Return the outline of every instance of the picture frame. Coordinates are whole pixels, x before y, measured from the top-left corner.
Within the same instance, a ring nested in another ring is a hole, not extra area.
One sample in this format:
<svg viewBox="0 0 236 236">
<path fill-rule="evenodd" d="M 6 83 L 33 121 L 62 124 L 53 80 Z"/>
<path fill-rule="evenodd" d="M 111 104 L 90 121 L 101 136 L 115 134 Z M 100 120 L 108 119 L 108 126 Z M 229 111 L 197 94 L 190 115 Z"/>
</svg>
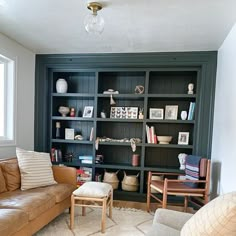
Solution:
<svg viewBox="0 0 236 236">
<path fill-rule="evenodd" d="M 137 119 L 138 117 L 138 107 L 111 107 L 110 114 L 110 118 L 119 119 Z"/>
<path fill-rule="evenodd" d="M 165 108 L 165 119 L 170 120 L 177 120 L 178 112 L 178 105 L 166 105 Z"/>
<path fill-rule="evenodd" d="M 92 118 L 93 114 L 93 106 L 85 106 L 84 109 L 83 114 L 83 118 Z"/>
<path fill-rule="evenodd" d="M 178 144 L 183 145 L 188 145 L 189 143 L 189 132 L 179 132 L 178 137 Z"/>
<path fill-rule="evenodd" d="M 75 130 L 71 128 L 65 128 L 65 139 L 68 140 L 74 140 L 75 134 Z"/>
<path fill-rule="evenodd" d="M 163 119 L 164 117 L 164 109 L 160 108 L 150 108 L 149 111 L 149 119 Z"/>
</svg>

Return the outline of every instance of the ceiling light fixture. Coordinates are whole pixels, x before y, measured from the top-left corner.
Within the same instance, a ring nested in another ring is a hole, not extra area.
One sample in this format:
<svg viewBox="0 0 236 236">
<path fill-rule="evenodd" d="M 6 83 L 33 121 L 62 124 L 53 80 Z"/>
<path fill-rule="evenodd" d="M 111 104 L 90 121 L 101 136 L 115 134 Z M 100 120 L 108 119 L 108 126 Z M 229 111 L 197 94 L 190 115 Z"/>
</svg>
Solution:
<svg viewBox="0 0 236 236">
<path fill-rule="evenodd" d="M 87 8 L 93 12 L 91 13 L 85 17 L 84 24 L 85 24 L 85 28 L 88 33 L 98 34 L 102 33 L 102 32 L 104 28 L 104 18 L 97 14 L 97 10 L 98 11 L 102 9 L 102 5 L 100 3 L 96 2 L 90 2 L 89 4 L 88 2 Z"/>
</svg>

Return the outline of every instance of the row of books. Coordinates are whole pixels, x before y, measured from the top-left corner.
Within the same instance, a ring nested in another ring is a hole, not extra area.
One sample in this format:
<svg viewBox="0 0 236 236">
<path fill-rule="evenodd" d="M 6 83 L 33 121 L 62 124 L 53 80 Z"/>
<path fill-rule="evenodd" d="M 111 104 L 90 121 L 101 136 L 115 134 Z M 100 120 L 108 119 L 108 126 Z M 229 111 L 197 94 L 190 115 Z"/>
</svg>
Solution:
<svg viewBox="0 0 236 236">
<path fill-rule="evenodd" d="M 51 161 L 54 162 L 62 162 L 62 153 L 60 149 L 52 148 L 51 149 L 51 154 L 50 152 Z"/>
<path fill-rule="evenodd" d="M 81 168 L 77 169 L 77 185 L 78 187 L 82 185 L 84 183 L 88 181 L 92 181 L 92 168 L 88 167 L 79 167 Z"/>
<path fill-rule="evenodd" d="M 148 127 L 150 126 L 146 125 L 146 129 L 147 141 L 149 143 L 157 144 L 157 136 L 155 132 L 155 128 L 154 126 Z"/>
</svg>

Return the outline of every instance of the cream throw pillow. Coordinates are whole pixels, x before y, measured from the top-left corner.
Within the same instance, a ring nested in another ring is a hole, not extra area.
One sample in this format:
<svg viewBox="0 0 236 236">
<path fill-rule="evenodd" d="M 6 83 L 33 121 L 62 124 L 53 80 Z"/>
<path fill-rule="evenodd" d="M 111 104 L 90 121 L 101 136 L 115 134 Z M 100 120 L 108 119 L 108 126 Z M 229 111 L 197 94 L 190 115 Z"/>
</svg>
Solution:
<svg viewBox="0 0 236 236">
<path fill-rule="evenodd" d="M 31 151 L 27 151 L 19 148 L 16 148 L 16 153 L 18 161 L 20 171 L 21 175 L 21 190 L 25 190 L 44 186 L 52 185 L 57 183 L 54 179 L 50 157 L 51 156 L 47 153 L 43 153 Z"/>
<path fill-rule="evenodd" d="M 220 196 L 211 201 L 206 205 L 199 210 L 186 222 L 181 231 L 181 236 L 235 236 L 236 234 L 236 191 L 229 193 Z"/>
</svg>

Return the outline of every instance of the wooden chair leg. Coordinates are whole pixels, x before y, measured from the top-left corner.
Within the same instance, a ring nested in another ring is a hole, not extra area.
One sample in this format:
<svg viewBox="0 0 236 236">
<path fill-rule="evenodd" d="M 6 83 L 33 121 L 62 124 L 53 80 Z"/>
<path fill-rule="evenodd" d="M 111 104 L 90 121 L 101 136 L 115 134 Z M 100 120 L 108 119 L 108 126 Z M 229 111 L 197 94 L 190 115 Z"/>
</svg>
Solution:
<svg viewBox="0 0 236 236">
<path fill-rule="evenodd" d="M 149 172 L 148 176 L 147 191 L 147 212 L 150 212 L 150 199 L 151 195 L 150 197 L 151 190 L 150 183 L 151 175 L 150 177 L 151 173 Z"/>
<path fill-rule="evenodd" d="M 110 195 L 110 199 L 109 212 L 109 218 L 113 219 L 112 218 L 112 214 L 113 202 L 113 191 L 111 191 Z"/>
<path fill-rule="evenodd" d="M 74 208 L 75 206 L 74 197 L 72 194 L 71 198 L 71 202 L 70 213 L 70 225 L 71 231 L 74 227 Z"/>
<path fill-rule="evenodd" d="M 188 196 L 185 196 L 184 199 L 184 212 L 187 212 L 188 202 Z"/>
<path fill-rule="evenodd" d="M 106 213 L 106 208 L 107 198 L 104 198 L 102 208 L 102 213 L 101 228 L 101 232 L 104 233 L 105 231 L 105 227 Z"/>
<path fill-rule="evenodd" d="M 166 178 L 164 181 L 163 195 L 162 204 L 162 208 L 167 208 L 167 185 L 168 183 Z"/>
</svg>

